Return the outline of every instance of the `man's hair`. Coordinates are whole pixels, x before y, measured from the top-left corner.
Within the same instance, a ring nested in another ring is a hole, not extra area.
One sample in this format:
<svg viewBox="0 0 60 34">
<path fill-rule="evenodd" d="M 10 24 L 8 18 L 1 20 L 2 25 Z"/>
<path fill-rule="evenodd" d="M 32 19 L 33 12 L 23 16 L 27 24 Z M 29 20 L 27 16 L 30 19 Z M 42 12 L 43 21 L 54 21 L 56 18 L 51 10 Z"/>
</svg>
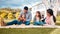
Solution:
<svg viewBox="0 0 60 34">
<path fill-rule="evenodd" d="M 28 7 L 26 6 L 23 8 L 26 10 L 28 10 Z"/>
</svg>

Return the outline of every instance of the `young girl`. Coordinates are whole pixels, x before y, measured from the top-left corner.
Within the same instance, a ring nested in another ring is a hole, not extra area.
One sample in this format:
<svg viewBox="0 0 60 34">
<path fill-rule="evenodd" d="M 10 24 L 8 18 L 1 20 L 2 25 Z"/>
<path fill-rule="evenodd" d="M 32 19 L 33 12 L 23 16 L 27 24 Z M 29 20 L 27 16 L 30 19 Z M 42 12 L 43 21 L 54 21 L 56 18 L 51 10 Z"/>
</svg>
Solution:
<svg viewBox="0 0 60 34">
<path fill-rule="evenodd" d="M 37 11 L 34 19 L 34 25 L 43 25 L 42 21 L 41 20 L 41 16 L 40 11 Z"/>
<path fill-rule="evenodd" d="M 52 9 L 48 9 L 47 12 L 47 16 L 45 22 L 47 23 L 44 25 L 55 25 L 56 19 L 54 15 L 53 14 L 53 10 Z"/>
</svg>

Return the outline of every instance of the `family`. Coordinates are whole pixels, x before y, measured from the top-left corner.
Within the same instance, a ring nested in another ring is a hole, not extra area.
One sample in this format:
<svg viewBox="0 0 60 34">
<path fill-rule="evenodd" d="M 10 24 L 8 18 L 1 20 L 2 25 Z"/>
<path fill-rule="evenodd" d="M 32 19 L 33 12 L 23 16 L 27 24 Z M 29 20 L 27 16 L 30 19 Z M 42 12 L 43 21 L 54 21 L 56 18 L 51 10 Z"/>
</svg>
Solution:
<svg viewBox="0 0 60 34">
<path fill-rule="evenodd" d="M 53 13 L 53 10 L 51 9 L 47 9 L 47 15 L 45 19 L 41 20 L 41 15 L 40 11 L 36 11 L 36 14 L 33 21 L 33 25 L 53 25 L 51 26 L 55 25 L 56 19 Z M 32 18 L 32 16 L 31 12 L 28 11 L 28 7 L 26 6 L 25 6 L 23 11 L 21 11 L 20 16 L 19 15 L 18 20 L 14 20 L 10 22 L 9 22 L 6 24 L 5 24 L 3 20 L 2 19 L 2 23 L 4 23 L 5 25 L 9 26 L 8 25 L 18 24 L 19 25 L 23 24 L 28 25 L 30 25 L 30 22 Z M 1 17 L 0 19 L 1 21 Z"/>
</svg>

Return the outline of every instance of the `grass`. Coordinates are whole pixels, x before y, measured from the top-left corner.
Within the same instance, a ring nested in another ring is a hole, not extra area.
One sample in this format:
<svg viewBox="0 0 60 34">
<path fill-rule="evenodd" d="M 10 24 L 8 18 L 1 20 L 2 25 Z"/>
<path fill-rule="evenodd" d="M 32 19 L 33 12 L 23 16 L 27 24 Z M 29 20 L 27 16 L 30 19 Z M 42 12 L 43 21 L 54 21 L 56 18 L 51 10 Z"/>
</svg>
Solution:
<svg viewBox="0 0 60 34">
<path fill-rule="evenodd" d="M 55 22 L 57 23 L 55 24 L 60 26 L 60 22 Z"/>
<path fill-rule="evenodd" d="M 60 34 L 60 31 L 59 33 L 60 29 L 55 29 L 54 31 L 49 34 Z"/>
<path fill-rule="evenodd" d="M 60 21 L 60 16 L 57 16 L 56 19 L 58 21 Z"/>
<path fill-rule="evenodd" d="M 19 28 L 0 28 L 0 34 L 60 34 L 60 29 L 54 28 L 21 28 L 23 29 Z M 60 17 L 58 15 L 57 17 L 57 21 L 60 21 Z M 60 22 L 56 22 L 56 25 L 60 25 Z M 7 23 L 9 21 L 8 19 Z"/>
<path fill-rule="evenodd" d="M 7 29 L 2 28 L 1 30 L 0 28 L 0 34 L 49 34 L 55 30 L 55 28 L 31 28 L 27 29 L 29 28 L 23 29 L 20 28 L 16 29 L 12 28 L 11 30 L 11 28 Z"/>
<path fill-rule="evenodd" d="M 57 16 L 56 19 L 56 25 L 60 25 L 60 16 Z"/>
</svg>

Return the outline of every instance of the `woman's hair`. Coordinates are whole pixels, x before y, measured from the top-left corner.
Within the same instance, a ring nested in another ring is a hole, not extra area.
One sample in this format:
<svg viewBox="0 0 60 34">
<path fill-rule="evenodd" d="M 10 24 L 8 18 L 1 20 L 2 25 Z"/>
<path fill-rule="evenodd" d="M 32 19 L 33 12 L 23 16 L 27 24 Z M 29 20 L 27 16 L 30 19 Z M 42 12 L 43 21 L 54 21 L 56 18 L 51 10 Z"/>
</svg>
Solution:
<svg viewBox="0 0 60 34">
<path fill-rule="evenodd" d="M 38 16 L 41 20 L 41 15 L 40 11 L 35 12 L 39 14 Z"/>
<path fill-rule="evenodd" d="M 47 13 L 49 13 L 52 17 L 53 15 L 53 21 L 56 22 L 56 19 L 53 13 L 53 10 L 51 9 L 47 9 Z"/>
</svg>

